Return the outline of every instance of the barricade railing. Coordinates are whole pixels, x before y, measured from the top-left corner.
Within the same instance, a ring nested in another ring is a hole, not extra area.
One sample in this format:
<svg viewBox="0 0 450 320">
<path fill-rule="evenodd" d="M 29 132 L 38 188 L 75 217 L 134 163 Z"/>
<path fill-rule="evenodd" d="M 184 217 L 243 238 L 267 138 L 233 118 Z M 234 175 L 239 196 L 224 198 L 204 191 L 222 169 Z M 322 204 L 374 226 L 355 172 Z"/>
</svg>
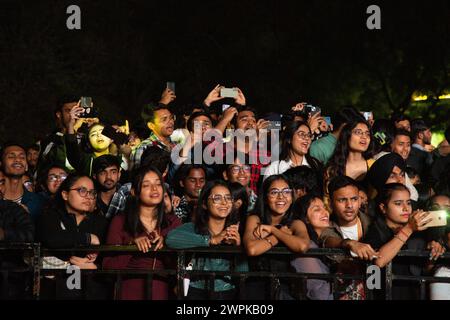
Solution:
<svg viewBox="0 0 450 320">
<path fill-rule="evenodd" d="M 152 299 L 152 281 L 155 276 L 173 277 L 176 282 L 177 299 L 183 299 L 183 279 L 191 277 L 200 277 L 206 281 L 206 289 L 211 297 L 214 288 L 215 278 L 227 276 L 235 280 L 240 299 L 245 299 L 246 279 L 251 278 L 269 279 L 275 285 L 277 279 L 288 279 L 299 282 L 302 292 L 298 293 L 302 300 L 306 298 L 306 284 L 308 279 L 316 279 L 325 280 L 331 283 L 332 291 L 337 299 L 337 289 L 339 283 L 348 280 L 367 281 L 367 273 L 357 274 L 312 273 L 258 271 L 236 271 L 235 268 L 238 257 L 246 256 L 242 248 L 221 246 L 213 248 L 171 249 L 166 248 L 156 251 L 149 251 L 146 255 L 163 254 L 172 255 L 177 265 L 174 269 L 158 269 L 154 270 L 138 269 L 109 269 L 81 270 L 84 276 L 89 277 L 93 274 L 114 277 L 114 298 L 118 298 L 124 276 L 141 277 L 146 280 L 147 298 Z M 126 253 L 141 254 L 135 245 L 124 246 L 118 245 L 108 245 L 85 247 L 50 249 L 44 248 L 38 243 L 5 244 L 0 244 L 0 255 L 7 251 L 28 253 L 28 267 L 20 270 L 8 269 L 9 270 L 0 269 L 1 272 L 27 272 L 32 274 L 32 297 L 37 300 L 40 298 L 40 282 L 42 277 L 51 274 L 62 275 L 67 270 L 47 269 L 42 268 L 41 257 L 52 255 L 70 255 L 76 252 L 97 252 L 101 255 Z M 411 276 L 397 275 L 392 272 L 392 262 L 386 266 L 385 275 L 385 300 L 391 300 L 393 282 L 400 281 L 407 281 L 418 284 L 420 288 L 420 299 L 426 299 L 426 284 L 435 282 L 450 283 L 450 278 L 427 276 Z M 213 271 L 187 270 L 188 259 L 192 254 L 229 256 L 233 263 L 230 271 Z M 311 249 L 307 252 L 302 254 L 294 254 L 286 248 L 279 248 L 275 247 L 264 254 L 271 256 L 314 257 L 318 258 L 329 257 L 349 257 L 348 252 L 338 249 L 323 248 L 319 249 Z M 429 258 L 429 251 L 421 251 L 405 250 L 398 253 L 397 257 Z M 372 291 L 364 285 L 367 299 L 372 299 Z M 445 253 L 440 259 L 445 260 L 450 259 L 450 253 Z M 270 297 L 274 297 L 274 286 L 270 285 L 271 291 Z"/>
</svg>

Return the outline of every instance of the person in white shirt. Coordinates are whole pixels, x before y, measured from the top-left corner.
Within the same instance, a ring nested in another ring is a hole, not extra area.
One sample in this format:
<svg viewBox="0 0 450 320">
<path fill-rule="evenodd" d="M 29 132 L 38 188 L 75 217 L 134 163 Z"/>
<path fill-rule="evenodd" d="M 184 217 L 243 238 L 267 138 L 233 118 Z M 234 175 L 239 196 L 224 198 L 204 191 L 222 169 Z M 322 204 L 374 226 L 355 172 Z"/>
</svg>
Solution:
<svg viewBox="0 0 450 320">
<path fill-rule="evenodd" d="M 303 165 L 307 166 L 319 171 L 323 169 L 319 161 L 312 157 L 308 154 L 311 143 L 311 140 L 313 136 L 307 123 L 302 121 L 294 121 L 287 124 L 283 133 L 281 150 L 280 155 L 280 160 L 272 162 L 264 171 L 264 180 L 271 175 L 281 174 L 291 168 Z"/>
</svg>

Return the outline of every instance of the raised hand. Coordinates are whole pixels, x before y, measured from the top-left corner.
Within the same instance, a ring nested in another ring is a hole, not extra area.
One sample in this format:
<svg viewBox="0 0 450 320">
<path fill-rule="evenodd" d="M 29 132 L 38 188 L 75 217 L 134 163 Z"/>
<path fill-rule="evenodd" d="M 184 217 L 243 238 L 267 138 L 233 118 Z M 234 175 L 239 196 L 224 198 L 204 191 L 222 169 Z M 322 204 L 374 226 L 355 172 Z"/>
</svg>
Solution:
<svg viewBox="0 0 450 320">
<path fill-rule="evenodd" d="M 207 96 L 204 101 L 204 104 L 208 107 L 214 102 L 222 99 L 224 98 L 220 96 L 220 89 L 223 87 L 219 84 L 212 90 L 211 90 Z"/>
</svg>

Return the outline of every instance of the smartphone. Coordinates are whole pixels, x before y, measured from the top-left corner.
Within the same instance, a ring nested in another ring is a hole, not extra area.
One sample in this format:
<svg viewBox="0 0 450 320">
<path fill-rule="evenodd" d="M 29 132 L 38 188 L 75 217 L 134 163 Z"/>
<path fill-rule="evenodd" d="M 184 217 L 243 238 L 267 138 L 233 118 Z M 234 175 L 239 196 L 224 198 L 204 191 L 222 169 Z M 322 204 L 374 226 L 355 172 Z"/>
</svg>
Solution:
<svg viewBox="0 0 450 320">
<path fill-rule="evenodd" d="M 174 93 L 175 93 L 175 82 L 167 82 L 166 84 L 166 88 L 170 90 Z"/>
<path fill-rule="evenodd" d="M 373 119 L 373 115 L 372 111 L 368 111 L 370 112 L 362 112 L 363 115 L 366 121 L 368 121 Z"/>
<path fill-rule="evenodd" d="M 312 116 L 318 113 L 321 113 L 321 108 L 316 106 L 310 105 L 309 104 L 305 106 L 305 109 L 306 113 L 312 114 L 310 115 Z"/>
<path fill-rule="evenodd" d="M 324 118 L 328 126 L 332 125 L 331 124 L 331 117 L 327 116 L 322 117 Z"/>
<path fill-rule="evenodd" d="M 430 227 L 439 227 L 446 226 L 447 224 L 447 211 L 445 210 L 437 210 L 435 211 L 429 211 L 429 215 L 424 219 L 429 220 L 431 217 L 431 221 L 426 224 L 425 226 Z"/>
<path fill-rule="evenodd" d="M 115 130 L 112 126 L 105 126 L 103 130 L 102 129 L 102 134 L 107 137 L 113 140 L 116 145 L 119 146 L 127 143 L 128 141 L 128 136 L 125 134 L 121 132 L 116 132 L 116 128 Z"/>
<path fill-rule="evenodd" d="M 222 107 L 222 112 L 223 112 L 229 108 L 231 106 L 228 104 L 223 104 Z"/>
<path fill-rule="evenodd" d="M 238 92 L 237 88 L 221 88 L 220 92 L 220 96 L 222 97 L 231 98 L 237 98 L 238 94 Z"/>
<path fill-rule="evenodd" d="M 97 117 L 97 114 L 95 110 L 92 105 L 92 98 L 90 97 L 81 97 L 80 100 L 80 105 L 83 109 L 84 107 L 84 111 L 80 116 L 80 118 L 93 118 Z"/>
</svg>

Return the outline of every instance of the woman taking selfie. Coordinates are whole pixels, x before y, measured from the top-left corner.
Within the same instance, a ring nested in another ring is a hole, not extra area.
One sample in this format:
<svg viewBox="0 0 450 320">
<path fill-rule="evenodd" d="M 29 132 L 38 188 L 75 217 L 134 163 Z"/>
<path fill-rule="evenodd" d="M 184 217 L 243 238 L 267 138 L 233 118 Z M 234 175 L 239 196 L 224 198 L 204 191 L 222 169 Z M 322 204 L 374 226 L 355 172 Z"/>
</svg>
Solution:
<svg viewBox="0 0 450 320">
<path fill-rule="evenodd" d="M 156 168 L 150 166 L 140 168 L 133 180 L 132 187 L 132 196 L 127 205 L 124 213 L 113 218 L 109 230 L 106 243 L 110 245 L 126 245 L 135 244 L 142 253 L 146 253 L 151 250 L 156 251 L 162 248 L 164 244 L 164 238 L 170 230 L 179 226 L 180 222 L 176 216 L 165 214 L 164 194 L 165 189 L 162 177 Z M 161 270 L 172 267 L 172 261 L 166 260 L 167 256 L 159 256 L 155 253 L 150 255 L 134 254 L 123 254 L 115 256 L 105 257 L 103 261 L 103 269 L 136 269 Z M 145 279 L 137 277 L 128 277 L 122 283 L 119 299 L 128 300 L 139 300 L 148 299 L 150 292 L 147 288 Z M 161 276 L 153 275 L 151 296 L 153 300 L 168 300 L 168 284 L 167 279 Z"/>
<path fill-rule="evenodd" d="M 427 225 L 431 220 L 429 212 L 418 210 L 413 212 L 408 188 L 402 184 L 396 183 L 391 183 L 384 186 L 378 196 L 378 203 L 379 214 L 374 222 L 370 227 L 366 236 L 364 242 L 369 244 L 375 249 L 379 249 L 379 257 L 374 260 L 376 265 L 382 268 L 394 259 L 400 250 L 404 249 L 423 250 L 427 249 L 431 250 L 430 255 L 430 259 L 426 267 L 430 268 L 433 263 L 444 253 L 445 249 L 439 242 L 432 241 L 427 244 L 422 233 L 418 232 L 428 229 Z M 401 258 L 393 262 L 392 268 L 394 275 L 421 275 L 424 265 L 421 260 L 416 261 L 412 258 Z M 392 293 L 393 299 L 418 299 L 418 288 L 413 286 L 410 282 L 398 282 L 393 282 Z"/>
</svg>

